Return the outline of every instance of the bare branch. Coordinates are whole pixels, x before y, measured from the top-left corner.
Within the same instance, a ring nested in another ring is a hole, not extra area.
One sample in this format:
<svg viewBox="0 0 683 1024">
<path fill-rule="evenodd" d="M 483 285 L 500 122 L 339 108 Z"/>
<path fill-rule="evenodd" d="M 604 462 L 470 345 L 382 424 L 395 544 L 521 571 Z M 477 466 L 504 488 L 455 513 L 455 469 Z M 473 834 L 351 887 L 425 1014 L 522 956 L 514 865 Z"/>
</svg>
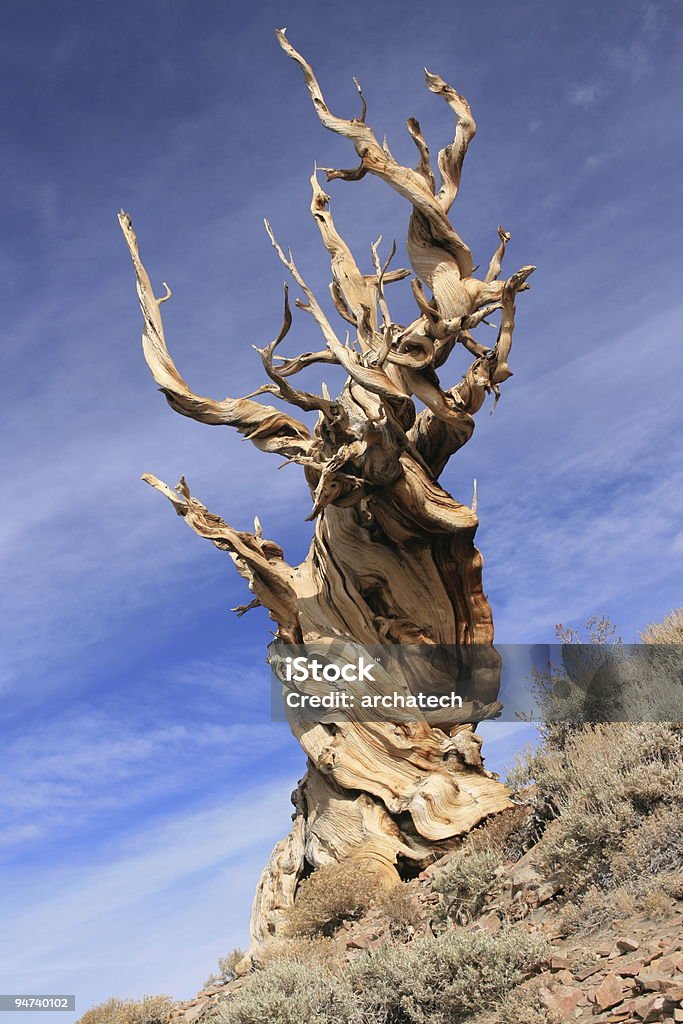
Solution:
<svg viewBox="0 0 683 1024">
<path fill-rule="evenodd" d="M 140 259 L 136 236 L 129 216 L 123 210 L 119 214 L 119 222 L 130 251 L 136 275 L 138 297 L 143 317 L 143 334 L 142 341 L 144 356 L 155 380 L 172 408 L 181 414 L 207 424 L 233 426 L 261 450 L 288 456 L 306 454 L 312 442 L 306 425 L 271 407 L 244 398 L 216 400 L 199 396 L 193 393 L 179 373 L 167 349 L 159 305 L 170 297 L 170 288 L 160 301 L 155 298 L 148 275 Z"/>
<path fill-rule="evenodd" d="M 506 247 L 511 238 L 511 234 L 505 231 L 501 225 L 497 230 L 500 242 L 491 259 L 485 280 L 488 283 L 497 279 L 500 273 L 501 266 Z"/>
<path fill-rule="evenodd" d="M 301 642 L 297 611 L 297 599 L 295 591 L 290 582 L 294 571 L 284 560 L 282 550 L 275 542 L 264 539 L 257 534 L 237 531 L 207 509 L 198 499 L 192 497 L 183 477 L 175 491 L 152 474 L 144 474 L 142 479 L 165 496 L 194 532 L 210 541 L 219 549 L 228 552 L 238 571 L 247 581 L 258 602 L 269 610 L 274 620 L 279 623 L 281 636 L 293 643 Z"/>
<path fill-rule="evenodd" d="M 447 213 L 450 209 L 459 189 L 463 163 L 469 144 L 476 132 L 476 124 L 467 100 L 443 80 L 439 75 L 431 73 L 425 68 L 426 83 L 429 90 L 445 99 L 451 109 L 456 114 L 457 124 L 453 142 L 438 153 L 438 164 L 442 179 L 442 183 L 436 198 L 441 208 Z"/>
<path fill-rule="evenodd" d="M 406 123 L 408 131 L 416 146 L 420 155 L 420 162 L 417 169 L 423 176 L 429 187 L 431 192 L 434 193 L 436 186 L 434 175 L 431 166 L 429 149 L 421 131 L 420 125 L 417 119 L 410 117 Z"/>
<path fill-rule="evenodd" d="M 293 388 L 273 365 L 273 357 L 275 350 L 287 334 L 291 326 L 292 318 L 288 297 L 288 290 L 285 284 L 284 289 L 284 304 L 283 323 L 280 331 L 276 339 L 263 349 L 254 346 L 255 350 L 260 354 L 266 374 L 274 382 L 272 386 L 266 386 L 270 390 L 286 401 L 306 411 L 320 411 L 330 420 L 337 421 L 344 415 L 343 410 L 338 402 L 333 402 L 326 398 Z"/>
<path fill-rule="evenodd" d="M 329 177 L 343 177 L 347 180 L 356 180 L 366 172 L 374 173 L 412 203 L 415 208 L 428 222 L 433 240 L 454 258 L 462 276 L 471 274 L 473 266 L 471 252 L 449 222 L 445 203 L 437 201 L 422 172 L 401 166 L 396 162 L 388 149 L 379 144 L 372 130 L 360 120 L 346 120 L 333 115 L 327 106 L 318 82 L 311 67 L 288 41 L 283 30 L 278 30 L 276 34 L 282 48 L 301 68 L 319 120 L 329 130 L 351 140 L 361 160 L 359 168 L 353 172 L 327 172 Z M 450 95 L 446 98 L 451 103 Z"/>
</svg>

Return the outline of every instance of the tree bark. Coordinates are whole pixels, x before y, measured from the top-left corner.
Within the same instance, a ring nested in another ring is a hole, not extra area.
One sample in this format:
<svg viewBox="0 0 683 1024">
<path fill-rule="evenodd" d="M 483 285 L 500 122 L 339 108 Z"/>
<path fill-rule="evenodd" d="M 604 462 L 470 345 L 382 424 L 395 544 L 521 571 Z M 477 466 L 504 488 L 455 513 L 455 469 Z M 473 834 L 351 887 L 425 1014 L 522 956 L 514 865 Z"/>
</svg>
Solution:
<svg viewBox="0 0 683 1024">
<path fill-rule="evenodd" d="M 475 279 L 471 252 L 447 219 L 460 183 L 463 161 L 476 127 L 467 101 L 440 78 L 427 72 L 427 88 L 444 98 L 457 119 L 454 140 L 438 154 L 441 183 L 438 191 L 420 125 L 411 118 L 407 127 L 420 153 L 417 170 L 400 166 L 365 123 L 365 101 L 360 119 L 344 120 L 330 113 L 312 69 L 279 31 L 280 46 L 301 67 L 319 119 L 326 128 L 351 140 L 361 161 L 354 171 L 327 170 L 328 179 L 360 180 L 367 172 L 379 176 L 412 204 L 406 249 L 416 278 L 411 283 L 417 307 L 415 321 L 405 326 L 392 321 L 386 287 L 411 275 L 381 262 L 378 242 L 372 246 L 373 275 L 363 274 L 329 214 L 329 199 L 313 174 L 311 211 L 332 264 L 331 294 L 337 312 L 351 330 L 354 342 L 341 341 L 314 295 L 266 223 L 273 246 L 304 296 L 296 305 L 313 316 L 325 341 L 322 350 L 284 359 L 276 350 L 293 323 L 286 289 L 283 325 L 276 339 L 259 352 L 269 382 L 257 391 L 319 416 L 314 430 L 287 413 L 249 398 L 216 400 L 195 395 L 179 373 L 166 347 L 160 308 L 171 292 L 157 300 L 141 259 L 129 216 L 118 215 L 133 261 L 143 319 L 143 352 L 153 376 L 174 411 L 209 424 L 233 426 L 257 447 L 302 465 L 311 492 L 314 533 L 308 557 L 298 566 L 288 565 L 278 544 L 263 538 L 258 519 L 253 532 L 236 531 L 192 496 L 183 478 L 175 491 L 148 473 L 143 478 L 167 497 L 190 527 L 229 555 L 254 596 L 238 613 L 263 605 L 277 625 L 278 643 L 313 645 L 350 641 L 357 645 L 457 646 L 464 656 L 476 644 L 479 652 L 473 672 L 479 718 L 496 715 L 499 672 L 491 612 L 482 587 L 482 557 L 473 542 L 477 526 L 476 497 L 470 506 L 455 499 L 437 481 L 449 459 L 472 436 L 475 412 L 511 373 L 508 366 L 517 293 L 528 287 L 529 265 L 502 282 L 499 273 L 509 234 L 498 228 L 499 241 L 484 280 Z M 318 867 L 351 858 L 381 865 L 387 884 L 422 868 L 485 818 L 509 806 L 509 792 L 483 765 L 479 740 L 465 712 L 384 719 L 306 722 L 292 713 L 289 724 L 307 756 L 307 771 L 294 794 L 293 830 L 275 848 L 257 889 L 250 929 L 257 945 L 278 932 L 301 877 Z M 297 390 L 290 381 L 305 365 L 339 363 L 349 376 L 338 398 Z M 475 357 L 457 385 L 443 389 L 436 372 L 459 345 Z M 496 344 L 489 349 L 470 333 L 497 310 L 502 310 Z M 409 686 L 410 680 L 392 678 L 392 686 Z M 426 407 L 418 414 L 415 398 Z"/>
</svg>

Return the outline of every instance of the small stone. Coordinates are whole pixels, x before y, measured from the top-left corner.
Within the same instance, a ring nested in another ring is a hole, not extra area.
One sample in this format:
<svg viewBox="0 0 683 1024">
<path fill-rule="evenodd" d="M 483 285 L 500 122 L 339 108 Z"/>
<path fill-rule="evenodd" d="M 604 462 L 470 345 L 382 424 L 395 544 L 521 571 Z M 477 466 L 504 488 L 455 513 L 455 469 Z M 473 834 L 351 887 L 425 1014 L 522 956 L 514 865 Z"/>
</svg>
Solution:
<svg viewBox="0 0 683 1024">
<path fill-rule="evenodd" d="M 577 1009 L 578 1005 L 582 998 L 583 994 L 580 990 L 567 985 L 561 985 L 550 994 L 551 1007 L 557 1010 L 564 1019 L 569 1019 L 571 1014 Z"/>
<path fill-rule="evenodd" d="M 634 938 L 619 938 L 616 943 L 617 947 L 624 952 L 635 952 L 639 947 L 639 942 Z"/>
<path fill-rule="evenodd" d="M 586 968 L 575 974 L 576 981 L 582 982 L 588 979 L 603 969 L 601 964 L 597 964 L 587 968 Z"/>
<path fill-rule="evenodd" d="M 557 956 L 553 956 L 550 961 L 550 967 L 551 971 L 557 971 L 571 968 L 571 963 L 567 957 Z"/>
</svg>

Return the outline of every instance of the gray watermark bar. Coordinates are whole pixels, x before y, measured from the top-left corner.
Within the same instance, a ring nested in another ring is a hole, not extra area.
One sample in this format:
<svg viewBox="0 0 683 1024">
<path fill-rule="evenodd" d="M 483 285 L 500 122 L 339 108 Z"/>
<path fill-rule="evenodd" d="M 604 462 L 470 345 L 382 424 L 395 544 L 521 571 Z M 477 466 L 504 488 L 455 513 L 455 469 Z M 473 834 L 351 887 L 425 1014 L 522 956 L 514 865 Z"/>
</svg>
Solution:
<svg viewBox="0 0 683 1024">
<path fill-rule="evenodd" d="M 683 717 L 683 644 L 498 644 L 494 645 L 374 644 L 322 638 L 297 646 L 276 640 L 268 647 L 271 670 L 271 712 L 273 720 L 294 723 L 388 722 L 395 724 L 424 721 L 449 731 L 458 724 L 494 720 L 514 722 L 571 722 L 576 723 L 681 721 Z"/>
<path fill-rule="evenodd" d="M 25 1011 L 75 1011 L 75 994 L 2 994 L 0 998 L 0 1011 L 12 1011 L 16 1012 Z"/>
</svg>

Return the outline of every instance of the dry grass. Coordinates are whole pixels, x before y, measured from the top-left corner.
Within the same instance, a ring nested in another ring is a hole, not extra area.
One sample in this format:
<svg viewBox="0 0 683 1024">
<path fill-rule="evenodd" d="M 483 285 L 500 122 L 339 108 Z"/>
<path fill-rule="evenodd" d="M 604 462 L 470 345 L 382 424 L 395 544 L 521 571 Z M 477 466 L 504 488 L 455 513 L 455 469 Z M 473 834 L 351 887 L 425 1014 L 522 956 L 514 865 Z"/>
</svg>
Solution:
<svg viewBox="0 0 683 1024">
<path fill-rule="evenodd" d="M 119 999 L 113 998 L 88 1010 L 79 1020 L 76 1024 L 167 1024 L 173 1004 L 170 997 L 163 995 L 156 996 L 146 996 L 139 1000 Z"/>
</svg>

